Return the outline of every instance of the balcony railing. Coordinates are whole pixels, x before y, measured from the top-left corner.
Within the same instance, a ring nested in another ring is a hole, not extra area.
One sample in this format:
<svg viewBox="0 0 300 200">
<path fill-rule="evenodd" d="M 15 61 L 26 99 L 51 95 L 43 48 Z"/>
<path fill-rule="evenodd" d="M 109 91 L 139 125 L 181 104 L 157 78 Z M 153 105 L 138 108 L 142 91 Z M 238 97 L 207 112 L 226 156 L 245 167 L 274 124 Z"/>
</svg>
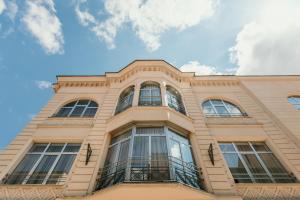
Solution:
<svg viewBox="0 0 300 200">
<path fill-rule="evenodd" d="M 126 182 L 135 182 L 133 183 L 142 182 L 178 182 L 196 188 L 201 189 L 200 175 L 199 171 L 196 166 L 192 164 L 184 162 L 178 159 L 173 157 L 169 157 L 169 158 L 157 160 L 140 158 L 131 158 L 125 161 L 114 163 L 107 166 L 99 170 L 99 176 L 96 187 L 96 190 L 102 189 L 119 183 Z"/>
</svg>

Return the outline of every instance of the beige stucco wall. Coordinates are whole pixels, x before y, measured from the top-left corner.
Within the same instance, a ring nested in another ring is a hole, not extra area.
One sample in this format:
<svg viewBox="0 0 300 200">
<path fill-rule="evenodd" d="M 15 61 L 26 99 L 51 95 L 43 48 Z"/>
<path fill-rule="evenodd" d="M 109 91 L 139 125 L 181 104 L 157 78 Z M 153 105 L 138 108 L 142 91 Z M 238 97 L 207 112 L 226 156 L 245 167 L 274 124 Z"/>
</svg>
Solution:
<svg viewBox="0 0 300 200">
<path fill-rule="evenodd" d="M 156 198 L 163 197 L 169 199 L 241 199 L 261 198 L 268 194 L 271 199 L 284 195 L 295 199 L 300 198 L 300 187 L 298 183 L 290 184 L 235 184 L 230 172 L 218 146 L 218 142 L 231 141 L 265 141 L 287 169 L 300 179 L 300 160 L 299 141 L 294 139 L 299 137 L 300 131 L 296 121 L 300 122 L 300 111 L 293 109 L 286 99 L 287 95 L 299 92 L 300 82 L 287 78 L 283 81 L 275 77 L 267 81 L 259 81 L 265 77 L 259 77 L 255 80 L 249 80 L 243 77 L 223 76 L 194 77 L 192 73 L 181 73 L 165 62 L 159 61 L 138 61 L 117 73 L 109 73 L 105 76 L 85 77 L 59 77 L 58 82 L 55 86 L 55 93 L 48 103 L 41 111 L 23 130 L 0 155 L 0 179 L 11 172 L 34 142 L 79 142 L 83 144 L 70 172 L 66 184 L 58 186 L 30 185 L 0 185 L 0 199 L 19 198 L 27 199 L 30 195 L 41 199 L 46 198 L 53 199 L 57 197 L 64 198 L 111 199 L 140 199 L 142 194 L 152 194 L 155 190 Z M 189 133 L 195 159 L 203 174 L 205 191 L 198 191 L 179 184 L 156 184 L 151 185 L 143 184 L 124 184 L 93 193 L 98 170 L 103 166 L 107 151 L 107 147 L 110 140 L 110 133 L 121 127 L 133 122 L 145 122 L 163 122 L 182 129 Z M 87 98 L 96 101 L 100 106 L 94 119 L 70 118 L 55 118 L 51 117 L 60 107 L 66 103 L 79 98 Z M 227 118 L 207 118 L 202 114 L 201 103 L 209 98 L 221 98 L 232 102 L 239 106 L 247 113 L 249 117 Z M 157 81 L 161 86 L 163 103 L 162 107 L 137 107 L 140 84 L 145 81 Z M 185 116 L 167 107 L 165 96 L 166 85 L 171 85 L 181 93 L 187 113 Z M 114 115 L 119 95 L 123 90 L 131 85 L 135 85 L 135 96 L 133 102 L 133 107 L 115 116 Z M 87 143 L 91 144 L 93 152 L 89 164 L 85 165 Z M 207 152 L 210 142 L 214 148 L 215 165 L 212 165 Z"/>
</svg>

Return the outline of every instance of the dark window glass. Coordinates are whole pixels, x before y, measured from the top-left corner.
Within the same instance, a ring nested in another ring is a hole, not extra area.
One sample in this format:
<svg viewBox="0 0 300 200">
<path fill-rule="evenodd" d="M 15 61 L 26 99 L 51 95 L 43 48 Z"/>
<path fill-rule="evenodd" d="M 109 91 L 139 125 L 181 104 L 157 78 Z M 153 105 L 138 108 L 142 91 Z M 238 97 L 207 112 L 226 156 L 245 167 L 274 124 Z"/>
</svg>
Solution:
<svg viewBox="0 0 300 200">
<path fill-rule="evenodd" d="M 54 116 L 57 117 L 92 117 L 96 114 L 98 106 L 99 105 L 95 102 L 90 100 L 80 100 L 76 101 L 69 103 L 61 108 Z"/>
</svg>

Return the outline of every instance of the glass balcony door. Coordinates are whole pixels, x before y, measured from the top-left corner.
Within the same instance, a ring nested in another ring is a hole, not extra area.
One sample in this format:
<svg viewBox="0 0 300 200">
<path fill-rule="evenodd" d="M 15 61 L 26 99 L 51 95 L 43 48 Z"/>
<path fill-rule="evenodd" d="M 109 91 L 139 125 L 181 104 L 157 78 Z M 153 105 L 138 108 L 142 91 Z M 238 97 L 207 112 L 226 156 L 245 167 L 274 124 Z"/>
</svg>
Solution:
<svg viewBox="0 0 300 200">
<path fill-rule="evenodd" d="M 168 150 L 167 145 L 166 138 L 163 127 L 159 128 L 138 128 L 134 137 L 131 165 L 130 180 L 133 181 L 149 181 L 168 180 L 169 178 Z"/>
<path fill-rule="evenodd" d="M 131 130 L 112 138 L 108 151 L 104 167 L 101 171 L 101 176 L 97 188 L 100 189 L 122 182 L 157 182 L 174 181 L 189 185 L 193 187 L 200 188 L 197 168 L 194 164 L 194 160 L 192 154 L 191 147 L 187 138 L 182 135 L 171 130 L 166 127 L 133 127 Z"/>
</svg>

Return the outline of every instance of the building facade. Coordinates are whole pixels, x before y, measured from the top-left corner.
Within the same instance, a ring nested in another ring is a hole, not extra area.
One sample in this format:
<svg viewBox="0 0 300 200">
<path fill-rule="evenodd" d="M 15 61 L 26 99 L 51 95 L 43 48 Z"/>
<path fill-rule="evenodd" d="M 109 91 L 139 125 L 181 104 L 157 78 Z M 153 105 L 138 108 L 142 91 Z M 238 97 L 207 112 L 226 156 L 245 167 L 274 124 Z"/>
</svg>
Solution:
<svg viewBox="0 0 300 200">
<path fill-rule="evenodd" d="M 300 198 L 300 76 L 197 76 L 193 73 L 184 73 L 163 60 L 136 60 L 118 72 L 110 72 L 100 76 L 57 76 L 57 81 L 53 86 L 55 94 L 41 111 L 15 138 L 0 155 L 0 199 L 113 199 L 133 200 L 138 199 L 219 200 L 283 199 L 295 200 Z"/>
</svg>

